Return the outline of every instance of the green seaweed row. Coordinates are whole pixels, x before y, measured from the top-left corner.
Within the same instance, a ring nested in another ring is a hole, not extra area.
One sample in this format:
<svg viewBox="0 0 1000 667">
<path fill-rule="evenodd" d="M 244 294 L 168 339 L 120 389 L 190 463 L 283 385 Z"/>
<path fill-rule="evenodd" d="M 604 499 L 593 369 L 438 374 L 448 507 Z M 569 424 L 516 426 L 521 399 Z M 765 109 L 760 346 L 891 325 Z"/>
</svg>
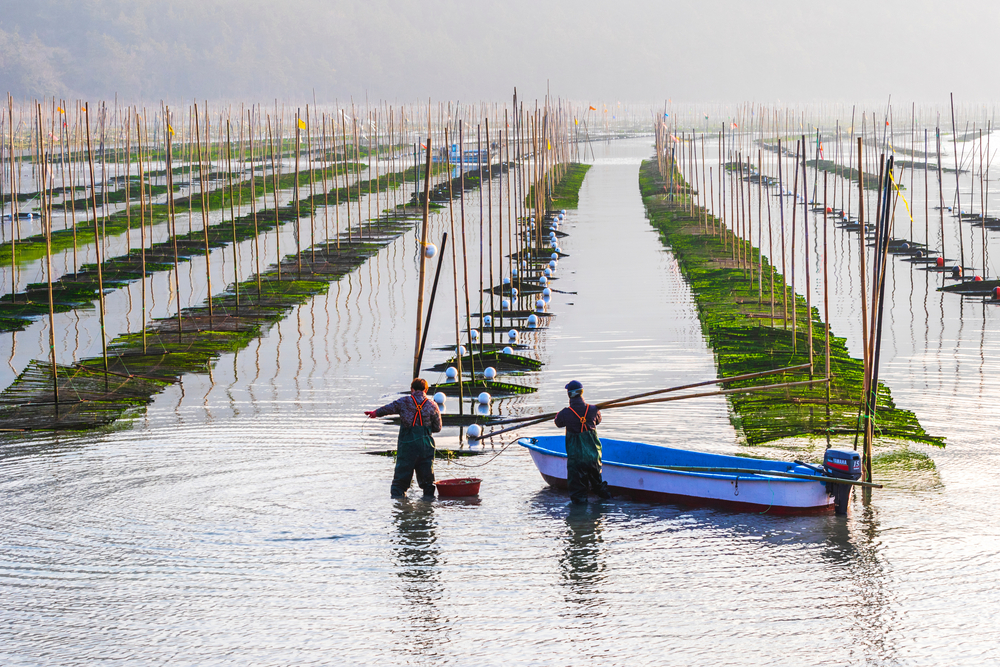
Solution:
<svg viewBox="0 0 1000 667">
<path fill-rule="evenodd" d="M 771 324 L 770 264 L 757 248 L 747 247 L 749 262 L 755 269 L 753 279 L 732 260 L 733 237 L 712 234 L 699 217 L 691 217 L 686 198 L 676 203 L 668 200 L 655 161 L 645 161 L 638 177 L 649 220 L 660 232 L 663 243 L 669 245 L 695 297 L 703 330 L 714 352 L 720 378 L 809 363 L 808 326 L 813 327 L 814 377 L 824 376 L 825 326 L 816 307 L 809 312 L 804 298 L 796 294 L 786 302 L 790 321 L 794 307 L 798 330 L 793 334 L 791 323 L 782 324 L 784 293 L 790 293 L 781 274 L 774 270 L 776 325 Z M 825 385 L 788 387 L 766 392 L 729 395 L 732 423 L 743 432 L 748 444 L 755 445 L 785 437 L 808 435 L 854 435 L 858 431 L 863 382 L 863 362 L 850 356 L 845 339 L 831 335 L 830 348 L 831 381 L 829 408 Z M 896 407 L 887 386 L 878 384 L 875 434 L 944 446 L 944 438 L 926 434 L 913 413 Z M 730 388 L 810 380 L 808 370 L 725 385 Z M 764 279 L 762 290 L 756 270 L 762 262 Z M 719 226 L 717 220 L 709 218 L 707 224 Z"/>
<path fill-rule="evenodd" d="M 577 208 L 579 192 L 586 174 L 592 165 L 574 162 L 567 165 L 563 178 L 554 185 L 552 190 L 549 194 L 550 200 L 549 205 L 553 208 L 559 209 L 564 208 Z M 525 198 L 525 207 L 534 208 L 534 186 L 533 184 Z"/>
<path fill-rule="evenodd" d="M 0 266 L 10 265 L 16 253 L 16 259 L 19 264 L 40 259 L 46 255 L 47 247 L 45 234 L 40 233 L 14 242 L 10 241 L 0 244 Z M 52 232 L 52 253 L 59 252 L 76 246 L 93 244 L 96 237 L 93 220 L 82 220 L 73 227 Z M 142 213 L 142 205 L 132 205 L 126 209 L 98 218 L 101 237 L 116 236 L 127 232 L 137 223 Z M 205 194 L 209 211 L 229 206 L 231 201 L 242 202 L 244 197 L 250 198 L 250 183 L 245 181 L 234 185 L 231 197 L 228 188 L 221 186 Z M 147 204 L 146 209 L 146 223 L 151 224 L 167 220 L 169 207 L 165 204 Z M 270 177 L 254 178 L 254 194 L 258 197 L 274 190 L 274 179 Z M 173 202 L 176 213 L 179 208 L 196 207 L 200 209 L 202 196 L 200 192 L 191 197 L 175 198 Z M 325 172 L 329 175 L 333 170 L 315 169 L 300 171 L 298 181 L 300 185 L 322 178 Z M 278 190 L 293 187 L 296 179 L 294 173 L 281 175 L 278 180 Z M 167 191 L 165 186 L 155 186 L 154 194 Z M 90 201 L 89 197 L 74 202 Z"/>
</svg>

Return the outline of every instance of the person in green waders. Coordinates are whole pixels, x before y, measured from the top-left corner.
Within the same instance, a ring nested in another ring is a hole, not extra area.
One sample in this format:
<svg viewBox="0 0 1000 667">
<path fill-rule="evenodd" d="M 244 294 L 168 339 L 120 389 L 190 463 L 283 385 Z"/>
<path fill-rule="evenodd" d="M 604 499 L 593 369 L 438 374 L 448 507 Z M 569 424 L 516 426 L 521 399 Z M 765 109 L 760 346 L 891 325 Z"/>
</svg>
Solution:
<svg viewBox="0 0 1000 667">
<path fill-rule="evenodd" d="M 601 423 L 601 413 L 596 406 L 587 404 L 582 397 L 583 385 L 575 380 L 566 385 L 569 399 L 569 406 L 561 410 L 555 417 L 555 426 L 566 429 L 567 482 L 572 502 L 576 504 L 586 503 L 590 491 L 602 499 L 612 498 L 606 483 L 602 478 L 601 444 L 596 431 L 596 425 Z"/>
<path fill-rule="evenodd" d="M 442 421 L 437 404 L 426 396 L 428 384 L 423 378 L 413 379 L 410 394 L 375 410 L 364 412 L 368 417 L 375 418 L 393 414 L 400 414 L 401 422 L 397 445 L 396 465 L 391 488 L 391 497 L 402 498 L 410 487 L 415 471 L 418 486 L 424 491 L 424 499 L 433 499 L 435 494 L 433 467 L 435 452 L 435 444 L 432 434 L 442 431 Z"/>
</svg>

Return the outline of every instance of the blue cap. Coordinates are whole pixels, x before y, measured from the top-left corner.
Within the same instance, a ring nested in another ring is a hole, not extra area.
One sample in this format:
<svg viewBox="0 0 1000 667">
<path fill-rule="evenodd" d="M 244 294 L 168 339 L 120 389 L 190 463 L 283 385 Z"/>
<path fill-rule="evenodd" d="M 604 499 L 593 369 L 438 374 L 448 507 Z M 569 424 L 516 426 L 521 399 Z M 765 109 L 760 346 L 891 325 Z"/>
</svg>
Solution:
<svg viewBox="0 0 1000 667">
<path fill-rule="evenodd" d="M 584 386 L 579 381 L 573 380 L 566 385 L 565 388 L 567 391 L 582 390 Z"/>
</svg>

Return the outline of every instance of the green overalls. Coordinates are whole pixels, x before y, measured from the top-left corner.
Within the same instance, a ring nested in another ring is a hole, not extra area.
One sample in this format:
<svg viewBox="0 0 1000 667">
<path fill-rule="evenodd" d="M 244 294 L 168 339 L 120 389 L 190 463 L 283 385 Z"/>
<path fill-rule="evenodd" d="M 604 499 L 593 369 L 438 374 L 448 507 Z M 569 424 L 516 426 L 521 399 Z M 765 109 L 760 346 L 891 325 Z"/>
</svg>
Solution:
<svg viewBox="0 0 1000 667">
<path fill-rule="evenodd" d="M 391 489 L 392 496 L 403 496 L 410 487 L 414 472 L 416 473 L 417 483 L 426 495 L 434 495 L 435 490 L 433 468 L 435 453 L 435 444 L 429 427 L 423 425 L 422 408 L 429 398 L 418 404 L 412 394 L 410 397 L 417 409 L 412 425 L 401 424 L 397 444 L 396 464 Z"/>
<path fill-rule="evenodd" d="M 567 473 L 567 484 L 573 503 L 586 503 L 588 492 L 592 492 L 602 498 L 611 498 L 606 485 L 601 476 L 602 466 L 601 458 L 602 446 L 595 429 L 589 429 L 586 420 L 590 405 L 588 405 L 582 416 L 571 407 L 568 408 L 581 420 L 581 433 L 573 433 L 567 428 L 566 433 Z"/>
</svg>

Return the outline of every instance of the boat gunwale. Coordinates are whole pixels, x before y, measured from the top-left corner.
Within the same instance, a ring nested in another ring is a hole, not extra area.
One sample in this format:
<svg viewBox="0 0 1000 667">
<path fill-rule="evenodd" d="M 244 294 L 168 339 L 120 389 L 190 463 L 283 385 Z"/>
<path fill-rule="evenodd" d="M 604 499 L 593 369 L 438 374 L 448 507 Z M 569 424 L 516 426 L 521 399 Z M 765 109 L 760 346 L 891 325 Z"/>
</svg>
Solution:
<svg viewBox="0 0 1000 667">
<path fill-rule="evenodd" d="M 722 473 L 675 470 L 650 465 L 634 464 L 614 461 L 602 460 L 602 464 L 606 466 L 614 466 L 665 474 L 685 475 L 695 477 L 731 481 L 737 478 L 741 481 L 758 482 L 816 483 L 824 483 L 813 480 L 799 479 L 769 475 L 764 471 L 760 473 Z M 531 442 L 532 438 L 524 437 L 517 440 L 522 447 L 544 454 L 564 458 L 569 458 L 565 452 L 547 449 Z M 765 459 L 746 459 L 750 461 L 765 461 L 769 463 L 788 463 L 781 461 L 773 461 Z M 650 446 L 659 446 L 635 441 L 617 441 L 621 442 L 633 442 Z M 714 454 L 707 452 L 695 452 L 701 454 L 706 454 L 714 456 L 728 456 Z M 695 451 L 693 450 L 680 450 L 684 451 Z"/>
</svg>

